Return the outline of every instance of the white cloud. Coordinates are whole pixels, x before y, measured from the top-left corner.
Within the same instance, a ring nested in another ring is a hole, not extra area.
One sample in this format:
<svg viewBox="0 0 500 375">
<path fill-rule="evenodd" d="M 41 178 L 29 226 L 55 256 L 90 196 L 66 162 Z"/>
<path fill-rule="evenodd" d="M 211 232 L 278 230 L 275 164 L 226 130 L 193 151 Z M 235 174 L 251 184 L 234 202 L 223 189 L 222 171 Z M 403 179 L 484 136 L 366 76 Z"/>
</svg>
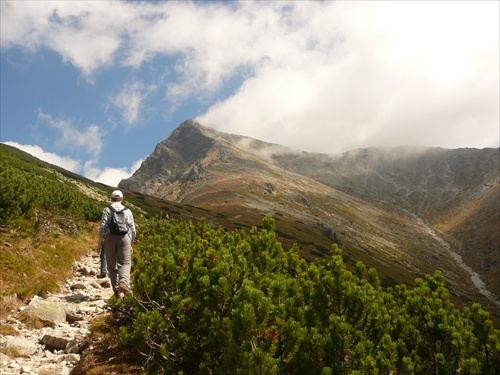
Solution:
<svg viewBox="0 0 500 375">
<path fill-rule="evenodd" d="M 1 42 L 2 48 L 19 45 L 34 51 L 42 47 L 46 47 L 55 51 L 60 54 L 64 61 L 69 62 L 82 71 L 85 76 L 89 77 L 99 68 L 112 63 L 121 44 L 124 30 L 123 26 L 133 19 L 133 14 L 129 6 L 120 2 L 94 2 L 90 8 L 86 2 L 74 1 L 37 1 L 33 2 L 1 2 L 2 38 Z"/>
<path fill-rule="evenodd" d="M 72 159 L 68 157 L 62 157 L 56 154 L 44 151 L 42 148 L 36 145 L 26 145 L 20 144 L 16 142 L 2 142 L 5 144 L 14 147 L 27 153 L 39 159 L 51 164 L 55 165 L 72 172 L 77 173 L 81 170 L 81 164 L 79 161 Z"/>
<path fill-rule="evenodd" d="M 122 111 L 122 117 L 126 124 L 132 125 L 140 121 L 141 112 L 144 102 L 150 93 L 156 91 L 156 85 L 154 84 L 147 86 L 138 81 L 134 81 L 125 85 L 119 93 L 111 98 L 112 104 L 120 110 Z"/>
<path fill-rule="evenodd" d="M 500 3 L 495 1 L 361 2 L 309 1 L 305 2 L 269 1 L 223 3 L 219 2 L 44 2 L 2 2 L 2 48 L 19 45 L 34 51 L 42 47 L 51 48 L 76 67 L 89 79 L 98 77 L 99 69 L 120 66 L 138 68 L 165 55 L 175 62 L 159 70 L 168 76 L 164 89 L 174 111 L 179 101 L 194 97 L 209 101 L 219 94 L 225 83 L 238 76 L 243 82 L 237 90 L 224 98 L 196 120 L 220 130 L 243 134 L 300 149 L 322 152 L 335 152 L 364 146 L 412 144 L 448 147 L 468 147 L 499 146 L 499 21 Z M 131 86 L 115 97 L 115 105 L 122 109 L 129 125 L 138 120 L 149 93 L 146 85 L 138 88 Z M 97 139 L 99 127 L 87 129 L 85 144 Z M 79 141 L 63 131 L 67 140 Z"/>
<path fill-rule="evenodd" d="M 130 168 L 115 168 L 107 167 L 103 169 L 96 166 L 96 160 L 91 160 L 84 163 L 67 157 L 62 157 L 56 154 L 44 151 L 42 148 L 36 145 L 25 145 L 14 142 L 8 141 L 3 143 L 23 151 L 37 158 L 46 162 L 60 167 L 64 169 L 81 175 L 94 181 L 102 183 L 111 186 L 116 187 L 121 180 L 130 177 L 140 166 L 145 159 L 136 160 Z"/>
<path fill-rule="evenodd" d="M 34 145 L 23 145 L 16 142 L 4 142 L 5 144 L 10 145 L 26 152 L 42 160 L 78 174 L 95 181 L 112 186 L 117 186 L 120 181 L 131 176 L 140 166 L 144 159 L 140 159 L 133 163 L 131 167 L 114 168 L 110 167 L 101 168 L 97 166 L 99 158 L 103 145 L 102 137 L 103 133 L 98 125 L 90 125 L 84 133 L 75 128 L 71 120 L 63 119 L 56 119 L 40 110 L 39 109 L 38 114 L 39 119 L 43 120 L 47 125 L 60 131 L 61 136 L 57 143 L 70 150 L 76 146 L 84 148 L 93 157 L 85 162 L 78 161 L 69 157 L 62 157 L 54 153 L 44 151 L 41 147 Z"/>
<path fill-rule="evenodd" d="M 134 162 L 131 168 L 114 168 L 108 167 L 101 169 L 95 165 L 95 161 L 90 161 L 85 163 L 84 170 L 84 176 L 95 181 L 114 187 L 117 187 L 120 181 L 124 179 L 128 178 L 137 170 L 144 160 L 142 159 Z"/>
<path fill-rule="evenodd" d="M 99 125 L 91 125 L 83 132 L 77 129 L 72 120 L 61 118 L 55 119 L 49 114 L 44 113 L 40 108 L 37 112 L 38 118 L 44 122 L 49 126 L 60 131 L 61 136 L 57 142 L 60 147 L 71 149 L 75 147 L 80 147 L 85 149 L 85 151 L 91 154 L 96 158 L 101 154 L 103 143 L 102 139 L 105 133 Z"/>
</svg>

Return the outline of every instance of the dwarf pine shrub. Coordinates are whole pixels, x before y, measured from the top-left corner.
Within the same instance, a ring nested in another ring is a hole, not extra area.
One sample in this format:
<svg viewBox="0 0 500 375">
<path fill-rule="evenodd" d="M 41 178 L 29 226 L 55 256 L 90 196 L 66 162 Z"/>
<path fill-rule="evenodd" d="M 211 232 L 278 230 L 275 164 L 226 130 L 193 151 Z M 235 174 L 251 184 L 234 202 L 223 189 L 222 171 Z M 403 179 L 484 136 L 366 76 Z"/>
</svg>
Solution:
<svg viewBox="0 0 500 375">
<path fill-rule="evenodd" d="M 499 372 L 500 334 L 492 326 L 487 313 L 478 304 L 461 312 L 450 301 L 443 277 L 439 272 L 418 280 L 413 290 L 402 287 L 383 289 L 375 271 L 358 262 L 355 274 L 348 271 L 342 259 L 342 251 L 333 245 L 331 258 L 327 261 L 308 263 L 300 257 L 296 248 L 285 251 L 275 237 L 273 218 L 265 217 L 261 231 L 253 228 L 249 233 L 212 228 L 205 221 L 195 224 L 178 220 L 164 220 L 158 216 L 141 228 L 140 246 L 135 252 L 133 282 L 134 295 L 120 302 L 121 308 L 113 311 L 131 311 L 128 322 L 120 328 L 121 341 L 125 348 L 144 357 L 144 364 L 149 372 L 155 374 L 397 374 L 493 374 Z"/>
</svg>

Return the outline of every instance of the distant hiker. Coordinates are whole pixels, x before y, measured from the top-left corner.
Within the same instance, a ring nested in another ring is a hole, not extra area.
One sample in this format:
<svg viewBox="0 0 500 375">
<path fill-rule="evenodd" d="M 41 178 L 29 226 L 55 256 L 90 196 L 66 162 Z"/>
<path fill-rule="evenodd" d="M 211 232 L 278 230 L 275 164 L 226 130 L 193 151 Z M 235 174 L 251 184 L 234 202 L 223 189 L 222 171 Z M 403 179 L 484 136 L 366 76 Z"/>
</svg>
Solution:
<svg viewBox="0 0 500 375">
<path fill-rule="evenodd" d="M 107 265 L 105 249 L 105 245 L 103 244 L 102 244 L 100 252 L 100 274 L 96 277 L 99 278 L 105 278 L 107 275 Z"/>
<path fill-rule="evenodd" d="M 167 213 L 166 212 L 165 219 L 168 220 L 170 219 L 170 215 Z"/>
<path fill-rule="evenodd" d="M 122 204 L 123 198 L 123 193 L 118 190 L 112 191 L 112 204 L 103 209 L 100 227 L 98 232 L 99 238 L 97 249 L 99 253 L 103 244 L 105 248 L 105 254 L 110 280 L 114 293 L 117 298 L 123 298 L 124 294 L 130 291 L 130 277 L 131 261 L 132 243 L 136 237 L 136 229 L 132 212 Z"/>
</svg>

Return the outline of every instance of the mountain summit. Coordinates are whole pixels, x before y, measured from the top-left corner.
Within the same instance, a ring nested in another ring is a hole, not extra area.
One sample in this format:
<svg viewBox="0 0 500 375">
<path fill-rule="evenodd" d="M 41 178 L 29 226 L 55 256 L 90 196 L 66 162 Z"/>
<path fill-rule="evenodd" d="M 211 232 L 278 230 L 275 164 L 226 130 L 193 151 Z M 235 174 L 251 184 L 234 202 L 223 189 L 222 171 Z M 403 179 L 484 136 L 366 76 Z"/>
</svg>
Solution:
<svg viewBox="0 0 500 375">
<path fill-rule="evenodd" d="M 233 218 L 237 229 L 240 217 L 254 217 L 257 226 L 263 214 L 272 214 L 277 220 L 277 233 L 291 243 L 298 243 L 304 256 L 310 259 L 326 256 L 330 244 L 337 243 L 344 251 L 345 258 L 353 264 L 358 260 L 375 267 L 388 285 L 392 282 L 406 283 L 416 275 L 421 276 L 442 269 L 452 290 L 463 300 L 498 306 L 500 267 L 499 196 L 499 149 L 452 149 L 412 147 L 358 149 L 341 154 L 330 155 L 298 151 L 252 138 L 215 131 L 192 121 L 185 121 L 168 138 L 160 143 L 131 178 L 120 181 L 119 187 L 202 208 Z"/>
</svg>

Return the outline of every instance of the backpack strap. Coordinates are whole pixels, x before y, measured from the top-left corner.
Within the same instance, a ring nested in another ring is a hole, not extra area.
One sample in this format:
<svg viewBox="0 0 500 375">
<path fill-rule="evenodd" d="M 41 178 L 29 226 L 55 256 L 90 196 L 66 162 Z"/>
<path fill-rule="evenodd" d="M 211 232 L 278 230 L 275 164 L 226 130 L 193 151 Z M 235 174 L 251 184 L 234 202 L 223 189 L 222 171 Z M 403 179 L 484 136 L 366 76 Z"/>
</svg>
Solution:
<svg viewBox="0 0 500 375">
<path fill-rule="evenodd" d="M 112 205 L 109 205 L 108 207 L 111 211 L 112 213 L 115 212 L 117 213 L 122 212 L 128 209 L 128 207 L 124 206 L 123 206 L 124 208 L 123 209 L 118 211 L 115 209 L 114 208 Z"/>
</svg>

